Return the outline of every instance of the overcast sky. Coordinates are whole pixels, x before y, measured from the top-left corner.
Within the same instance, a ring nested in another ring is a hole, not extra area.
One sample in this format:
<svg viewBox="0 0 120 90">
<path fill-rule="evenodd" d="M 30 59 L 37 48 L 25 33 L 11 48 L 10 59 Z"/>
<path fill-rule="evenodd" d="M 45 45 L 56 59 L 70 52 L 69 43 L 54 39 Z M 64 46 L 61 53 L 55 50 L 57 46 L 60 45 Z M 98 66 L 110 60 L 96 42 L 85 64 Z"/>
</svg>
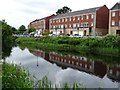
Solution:
<svg viewBox="0 0 120 90">
<path fill-rule="evenodd" d="M 64 6 L 67 6 L 72 9 L 72 11 L 80 10 L 94 7 L 103 6 L 104 4 L 107 5 L 108 8 L 110 8 L 118 2 L 118 0 L 1 0 L 0 3 L 0 20 L 5 19 L 8 24 L 12 26 L 17 28 L 21 25 L 25 25 L 27 27 L 30 22 L 36 19 L 38 19 L 48 16 L 52 14 L 56 14 L 54 13 L 60 8 Z"/>
</svg>

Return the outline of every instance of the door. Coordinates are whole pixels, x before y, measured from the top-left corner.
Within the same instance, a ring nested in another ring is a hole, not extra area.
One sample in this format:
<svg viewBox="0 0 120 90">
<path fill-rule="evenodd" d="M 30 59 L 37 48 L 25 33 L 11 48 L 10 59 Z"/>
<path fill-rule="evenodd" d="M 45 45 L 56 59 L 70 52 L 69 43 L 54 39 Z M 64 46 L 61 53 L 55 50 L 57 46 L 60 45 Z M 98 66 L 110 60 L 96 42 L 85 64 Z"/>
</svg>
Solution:
<svg viewBox="0 0 120 90">
<path fill-rule="evenodd" d="M 120 30 L 116 30 L 116 34 L 120 36 Z"/>
</svg>

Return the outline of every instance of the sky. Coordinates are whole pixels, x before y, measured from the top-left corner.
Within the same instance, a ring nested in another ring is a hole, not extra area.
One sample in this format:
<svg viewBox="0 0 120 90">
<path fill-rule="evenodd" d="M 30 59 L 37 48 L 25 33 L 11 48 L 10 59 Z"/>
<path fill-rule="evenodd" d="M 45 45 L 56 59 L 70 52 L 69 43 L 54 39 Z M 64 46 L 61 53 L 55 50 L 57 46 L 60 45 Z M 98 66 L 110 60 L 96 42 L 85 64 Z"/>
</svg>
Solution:
<svg viewBox="0 0 120 90">
<path fill-rule="evenodd" d="M 73 10 L 71 11 L 74 11 L 86 9 L 90 8 L 97 7 L 105 5 L 110 9 L 111 8 L 118 2 L 120 1 L 116 0 L 0 0 L 0 20 L 6 19 L 4 20 L 10 25 L 16 28 L 18 28 L 22 25 L 25 25 L 27 29 L 28 24 L 32 21 L 36 19 L 39 19 L 50 15 L 55 14 L 55 13 L 58 9 L 64 7 L 62 6 L 67 6 Z"/>
</svg>

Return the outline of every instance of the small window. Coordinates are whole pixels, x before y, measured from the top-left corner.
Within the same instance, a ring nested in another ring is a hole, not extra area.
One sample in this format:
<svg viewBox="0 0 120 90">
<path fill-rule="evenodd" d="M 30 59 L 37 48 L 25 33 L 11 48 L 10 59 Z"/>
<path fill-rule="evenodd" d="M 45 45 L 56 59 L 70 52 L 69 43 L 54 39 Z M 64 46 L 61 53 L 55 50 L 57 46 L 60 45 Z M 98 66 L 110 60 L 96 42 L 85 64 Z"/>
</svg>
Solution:
<svg viewBox="0 0 120 90">
<path fill-rule="evenodd" d="M 115 15 L 115 12 L 112 12 L 112 17 L 116 16 Z"/>
<path fill-rule="evenodd" d="M 78 17 L 78 20 L 80 20 L 80 17 Z"/>
<path fill-rule="evenodd" d="M 64 20 L 67 21 L 67 18 Z"/>
<path fill-rule="evenodd" d="M 64 22 L 64 18 L 63 17 L 62 22 Z"/>
<path fill-rule="evenodd" d="M 83 16 L 81 16 L 81 20 L 83 20 Z"/>
<path fill-rule="evenodd" d="M 119 27 L 120 25 L 120 19 L 119 21 Z"/>
<path fill-rule="evenodd" d="M 92 21 L 91 26 L 93 26 L 93 22 Z"/>
<path fill-rule="evenodd" d="M 86 18 L 89 19 L 89 16 L 87 14 Z"/>
<path fill-rule="evenodd" d="M 73 21 L 75 21 L 75 17 L 73 17 Z"/>
<path fill-rule="evenodd" d="M 71 21 L 71 17 L 70 16 L 69 21 Z"/>
<path fill-rule="evenodd" d="M 91 19 L 95 18 L 94 17 L 93 13 L 91 16 Z"/>
<path fill-rule="evenodd" d="M 112 26 L 115 26 L 115 21 L 112 21 Z"/>
</svg>

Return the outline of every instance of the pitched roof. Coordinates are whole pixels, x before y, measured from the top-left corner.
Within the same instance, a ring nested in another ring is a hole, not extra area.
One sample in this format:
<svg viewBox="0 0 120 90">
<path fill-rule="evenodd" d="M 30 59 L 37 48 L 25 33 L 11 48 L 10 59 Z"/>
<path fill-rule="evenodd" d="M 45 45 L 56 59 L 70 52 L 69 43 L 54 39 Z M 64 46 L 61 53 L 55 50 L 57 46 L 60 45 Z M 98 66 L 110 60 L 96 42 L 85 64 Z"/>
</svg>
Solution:
<svg viewBox="0 0 120 90">
<path fill-rule="evenodd" d="M 81 10 L 76 11 L 63 14 L 56 15 L 56 16 L 52 18 L 58 18 L 70 16 L 80 15 L 81 14 L 92 13 L 98 10 L 100 7 L 97 7 L 93 8 Z"/>
<path fill-rule="evenodd" d="M 117 2 L 111 9 L 111 10 L 120 9 L 120 2 Z"/>
</svg>

